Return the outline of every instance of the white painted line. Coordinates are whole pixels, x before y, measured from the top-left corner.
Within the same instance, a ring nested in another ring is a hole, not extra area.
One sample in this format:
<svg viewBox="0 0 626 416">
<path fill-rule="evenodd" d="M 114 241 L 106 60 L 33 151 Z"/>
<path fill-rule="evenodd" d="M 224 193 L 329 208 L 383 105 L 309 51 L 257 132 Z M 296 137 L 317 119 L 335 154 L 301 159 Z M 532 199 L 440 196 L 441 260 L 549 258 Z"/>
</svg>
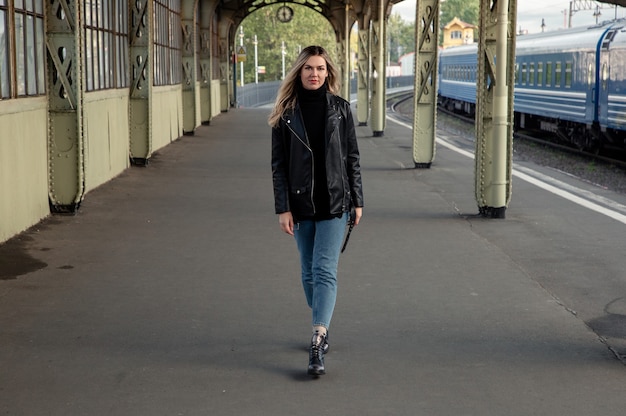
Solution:
<svg viewBox="0 0 626 416">
<path fill-rule="evenodd" d="M 626 212 L 626 206 L 615 201 L 603 197 L 586 190 L 572 186 L 536 171 L 518 166 L 515 163 L 512 172 L 513 176 L 517 177 L 525 181 L 538 187 L 593 211 L 597 212 L 622 223 L 626 225 L 626 216 L 617 211 Z M 458 147 L 440 138 L 436 138 L 437 143 L 466 157 L 474 159 L 474 154 Z M 409 129 L 413 129 L 413 126 L 387 116 L 387 119 Z M 599 205 L 603 204 L 607 206 Z"/>
</svg>

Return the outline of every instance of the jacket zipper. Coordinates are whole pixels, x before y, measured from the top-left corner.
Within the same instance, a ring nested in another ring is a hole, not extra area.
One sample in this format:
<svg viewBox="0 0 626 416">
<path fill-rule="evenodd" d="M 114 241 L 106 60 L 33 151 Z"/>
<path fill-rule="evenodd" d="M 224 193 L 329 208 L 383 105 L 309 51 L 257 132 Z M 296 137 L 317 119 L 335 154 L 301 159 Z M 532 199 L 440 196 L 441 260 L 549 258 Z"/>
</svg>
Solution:
<svg viewBox="0 0 626 416">
<path fill-rule="evenodd" d="M 289 120 L 286 125 L 296 138 L 307 148 L 311 155 L 311 190 L 310 197 L 311 203 L 313 210 L 313 216 L 316 212 L 313 193 L 314 195 L 315 179 L 315 167 L 314 169 L 315 164 L 314 155 L 312 149 L 308 143 L 308 138 L 305 127 L 305 133 L 306 141 L 301 138 L 298 134 L 291 126 Z"/>
</svg>

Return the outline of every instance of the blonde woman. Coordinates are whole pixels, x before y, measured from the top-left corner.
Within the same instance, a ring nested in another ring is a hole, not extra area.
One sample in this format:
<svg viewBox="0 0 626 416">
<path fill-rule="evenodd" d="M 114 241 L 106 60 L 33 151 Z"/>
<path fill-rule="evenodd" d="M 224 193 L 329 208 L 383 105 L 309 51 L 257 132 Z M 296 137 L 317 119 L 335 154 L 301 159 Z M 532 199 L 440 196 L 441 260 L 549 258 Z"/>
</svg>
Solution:
<svg viewBox="0 0 626 416">
<path fill-rule="evenodd" d="M 339 90 L 339 73 L 324 48 L 320 46 L 309 46 L 301 52 L 280 87 L 274 108 L 268 120 L 272 130 L 272 168 L 275 204 L 281 230 L 294 237 L 300 254 L 302 282 L 307 302 L 312 311 L 312 336 L 309 353 L 308 374 L 315 376 L 325 374 L 324 356 L 328 351 L 328 331 L 336 302 L 338 262 L 345 229 L 352 209 L 352 224 L 358 225 L 362 216 L 363 196 L 358 145 L 349 103 L 336 95 Z"/>
</svg>

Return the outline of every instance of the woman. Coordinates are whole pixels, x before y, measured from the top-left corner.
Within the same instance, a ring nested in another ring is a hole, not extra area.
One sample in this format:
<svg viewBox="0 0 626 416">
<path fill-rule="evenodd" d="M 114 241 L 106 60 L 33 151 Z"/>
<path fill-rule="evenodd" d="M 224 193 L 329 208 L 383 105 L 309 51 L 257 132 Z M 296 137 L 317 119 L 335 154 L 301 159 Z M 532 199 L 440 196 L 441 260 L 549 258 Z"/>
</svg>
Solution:
<svg viewBox="0 0 626 416">
<path fill-rule="evenodd" d="M 312 311 L 313 334 L 310 347 L 308 374 L 316 376 L 325 374 L 324 355 L 328 350 L 328 331 L 336 302 L 338 260 L 349 213 L 353 207 L 353 224 L 357 225 L 362 217 L 363 196 L 357 140 L 349 102 L 335 95 L 339 90 L 339 74 L 324 48 L 310 45 L 302 51 L 282 83 L 272 112 L 268 120 L 272 130 L 272 165 L 275 205 L 281 230 L 295 237 L 300 256 L 302 282 L 307 302 Z"/>
</svg>

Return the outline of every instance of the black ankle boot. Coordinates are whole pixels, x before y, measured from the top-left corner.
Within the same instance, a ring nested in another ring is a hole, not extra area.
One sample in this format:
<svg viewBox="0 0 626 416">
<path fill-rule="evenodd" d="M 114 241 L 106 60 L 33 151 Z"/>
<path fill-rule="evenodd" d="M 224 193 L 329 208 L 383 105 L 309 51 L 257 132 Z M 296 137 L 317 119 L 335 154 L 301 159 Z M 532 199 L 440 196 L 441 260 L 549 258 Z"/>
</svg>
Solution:
<svg viewBox="0 0 626 416">
<path fill-rule="evenodd" d="M 324 355 L 325 355 L 328 353 L 329 349 L 329 334 L 328 329 L 326 335 L 324 338 L 324 342 L 322 347 Z"/>
<path fill-rule="evenodd" d="M 320 335 L 319 333 L 315 333 L 312 338 L 311 342 L 309 358 L 308 374 L 317 376 L 325 374 L 324 359 L 324 353 L 325 335 Z"/>
</svg>

